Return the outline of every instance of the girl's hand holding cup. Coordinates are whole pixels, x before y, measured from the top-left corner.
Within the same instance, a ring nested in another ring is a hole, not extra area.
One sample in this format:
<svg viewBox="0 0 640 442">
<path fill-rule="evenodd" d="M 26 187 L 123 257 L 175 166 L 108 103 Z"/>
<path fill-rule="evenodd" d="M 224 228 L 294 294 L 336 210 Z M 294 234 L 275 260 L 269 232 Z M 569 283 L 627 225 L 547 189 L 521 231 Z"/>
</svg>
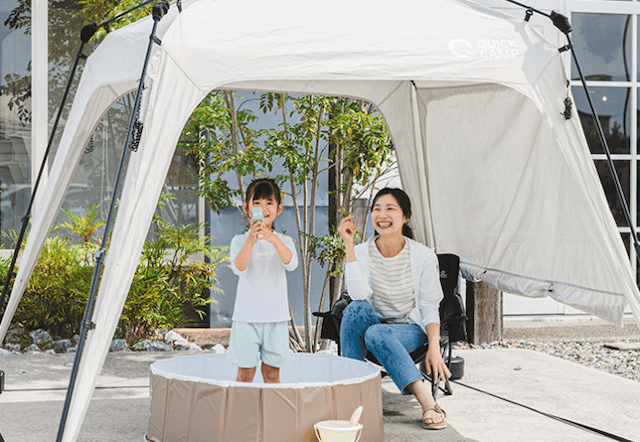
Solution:
<svg viewBox="0 0 640 442">
<path fill-rule="evenodd" d="M 252 220 L 252 222 L 249 233 L 249 240 L 253 243 L 257 242 L 258 239 L 261 239 L 262 233 L 264 229 L 264 223 L 260 222 L 253 222 Z"/>
</svg>

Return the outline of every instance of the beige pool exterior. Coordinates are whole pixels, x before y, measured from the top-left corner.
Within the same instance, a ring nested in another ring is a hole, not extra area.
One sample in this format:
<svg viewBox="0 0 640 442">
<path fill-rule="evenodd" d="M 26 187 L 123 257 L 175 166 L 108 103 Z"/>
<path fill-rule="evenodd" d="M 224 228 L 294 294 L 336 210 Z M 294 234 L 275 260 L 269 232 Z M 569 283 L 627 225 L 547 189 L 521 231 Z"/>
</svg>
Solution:
<svg viewBox="0 0 640 442">
<path fill-rule="evenodd" d="M 355 409 L 362 404 L 364 409 L 360 421 L 363 425 L 362 441 L 380 442 L 384 441 L 383 428 L 381 378 L 379 370 L 369 364 L 332 355 L 318 355 L 300 354 L 292 355 L 292 363 L 283 369 L 281 375 L 282 383 L 277 385 L 258 383 L 246 384 L 235 382 L 235 368 L 226 363 L 226 354 L 203 354 L 155 362 L 151 368 L 151 393 L 150 416 L 147 440 L 155 442 L 250 442 L 293 441 L 306 442 L 318 442 L 312 426 L 319 421 L 337 419 L 348 420 Z"/>
</svg>

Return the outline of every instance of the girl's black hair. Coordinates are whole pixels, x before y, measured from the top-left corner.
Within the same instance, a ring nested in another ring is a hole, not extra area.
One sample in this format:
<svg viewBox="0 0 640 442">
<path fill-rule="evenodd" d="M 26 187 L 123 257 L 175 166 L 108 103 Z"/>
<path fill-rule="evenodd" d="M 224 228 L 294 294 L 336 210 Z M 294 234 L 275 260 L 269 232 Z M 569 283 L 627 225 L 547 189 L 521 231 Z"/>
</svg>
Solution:
<svg viewBox="0 0 640 442">
<path fill-rule="evenodd" d="M 381 196 L 386 195 L 390 195 L 394 197 L 400 207 L 402 211 L 404 216 L 409 220 L 411 216 L 411 203 L 409 198 L 407 194 L 402 190 L 398 188 L 388 188 L 388 187 L 380 190 L 375 196 L 371 208 L 372 212 L 377 201 Z M 403 223 L 402 234 L 408 238 L 413 239 L 413 234 L 412 230 L 407 223 Z"/>
<path fill-rule="evenodd" d="M 260 178 L 252 181 L 247 188 L 245 200 L 247 203 L 255 199 L 272 198 L 276 200 L 279 205 L 281 202 L 281 192 L 278 185 L 273 179 L 267 178 Z"/>
</svg>

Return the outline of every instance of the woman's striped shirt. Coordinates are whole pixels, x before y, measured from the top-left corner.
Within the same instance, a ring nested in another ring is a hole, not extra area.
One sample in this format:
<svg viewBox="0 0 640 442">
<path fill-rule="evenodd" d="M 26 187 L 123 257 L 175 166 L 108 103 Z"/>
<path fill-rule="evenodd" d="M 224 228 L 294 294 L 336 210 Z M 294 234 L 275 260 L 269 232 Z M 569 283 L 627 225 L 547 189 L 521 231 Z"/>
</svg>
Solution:
<svg viewBox="0 0 640 442">
<path fill-rule="evenodd" d="M 371 262 L 371 286 L 373 293 L 371 297 L 371 302 L 375 309 L 380 320 L 393 323 L 411 323 L 412 321 L 408 318 L 409 314 L 415 306 L 414 283 L 411 268 L 411 255 L 407 240 L 401 252 L 390 258 L 383 257 L 377 248 L 375 241 L 369 241 L 369 254 Z"/>
</svg>

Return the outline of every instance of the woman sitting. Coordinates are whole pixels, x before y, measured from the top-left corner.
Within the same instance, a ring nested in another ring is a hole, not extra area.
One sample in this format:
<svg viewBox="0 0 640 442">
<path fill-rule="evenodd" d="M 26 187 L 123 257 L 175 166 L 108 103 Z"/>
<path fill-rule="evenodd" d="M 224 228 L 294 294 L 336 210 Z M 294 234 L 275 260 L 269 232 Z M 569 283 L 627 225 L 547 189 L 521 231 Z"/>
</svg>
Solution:
<svg viewBox="0 0 640 442">
<path fill-rule="evenodd" d="M 411 215 L 410 200 L 404 191 L 394 188 L 384 188 L 375 195 L 371 210 L 371 220 L 377 235 L 366 242 L 354 247 L 355 226 L 352 216 L 346 217 L 337 229 L 346 247 L 345 283 L 350 296 L 353 300 L 344 311 L 340 329 L 342 356 L 364 361 L 368 349 L 375 356 L 403 394 L 412 393 L 422 406 L 423 427 L 427 429 L 444 429 L 447 425 L 445 418 L 446 414 L 436 403 L 409 353 L 425 343 L 429 343 L 425 361 L 427 374 L 441 380 L 451 375 L 440 354 L 440 344 L 439 305 L 443 295 L 439 280 L 438 261 L 433 250 L 413 240 L 411 230 L 407 224 Z"/>
</svg>

